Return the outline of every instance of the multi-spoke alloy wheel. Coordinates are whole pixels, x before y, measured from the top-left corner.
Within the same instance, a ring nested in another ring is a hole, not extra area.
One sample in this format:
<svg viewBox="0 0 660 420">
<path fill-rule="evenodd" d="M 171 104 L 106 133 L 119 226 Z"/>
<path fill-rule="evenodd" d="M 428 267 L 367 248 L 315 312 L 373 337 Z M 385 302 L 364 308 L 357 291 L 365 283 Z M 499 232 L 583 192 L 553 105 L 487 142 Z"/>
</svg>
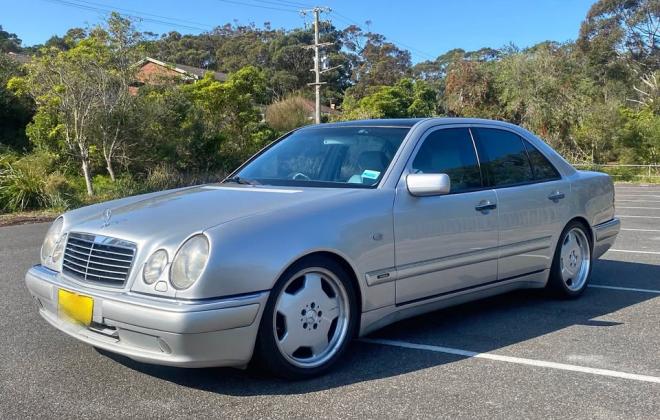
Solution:
<svg viewBox="0 0 660 420">
<path fill-rule="evenodd" d="M 567 297 L 575 297 L 582 293 L 588 282 L 591 270 L 591 243 L 583 225 L 577 222 L 571 222 L 563 231 L 556 251 L 550 275 L 549 285 L 557 292 L 561 295 Z"/>
<path fill-rule="evenodd" d="M 262 319 L 257 345 L 258 355 L 262 363 L 273 372 L 289 378 L 303 378 L 319 374 L 329 367 L 343 352 L 353 334 L 358 310 L 356 304 L 355 291 L 343 266 L 331 259 L 323 257 L 315 257 L 303 261 L 290 268 L 282 277 L 272 291 Z"/>
<path fill-rule="evenodd" d="M 322 364 L 333 356 L 346 336 L 350 312 L 347 293 L 343 285 L 333 273 L 322 268 L 307 268 L 293 276 L 284 287 L 277 300 L 273 323 L 276 340 L 280 352 L 293 364 L 300 367 L 315 367 Z"/>
</svg>

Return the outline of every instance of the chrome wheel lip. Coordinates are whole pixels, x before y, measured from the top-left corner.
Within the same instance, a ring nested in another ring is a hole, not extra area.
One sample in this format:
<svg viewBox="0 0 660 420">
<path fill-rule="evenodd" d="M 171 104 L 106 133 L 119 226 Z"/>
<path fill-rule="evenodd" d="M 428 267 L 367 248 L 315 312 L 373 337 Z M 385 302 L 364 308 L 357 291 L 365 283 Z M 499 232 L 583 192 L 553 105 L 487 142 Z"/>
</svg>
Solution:
<svg viewBox="0 0 660 420">
<path fill-rule="evenodd" d="M 326 363 L 334 356 L 335 356 L 347 338 L 349 329 L 350 309 L 348 294 L 343 284 L 335 274 L 329 270 L 321 267 L 311 267 L 302 270 L 290 277 L 281 290 L 274 307 L 272 323 L 274 339 L 279 352 L 288 362 L 297 367 L 302 368 L 313 368 L 318 367 Z M 337 324 L 331 339 L 328 341 L 328 345 L 320 354 L 305 358 L 301 358 L 295 357 L 284 349 L 278 336 L 277 327 L 277 315 L 281 306 L 282 298 L 289 286 L 296 280 L 310 274 L 319 274 L 331 287 L 336 296 L 338 307 Z"/>
<path fill-rule="evenodd" d="M 591 263 L 591 249 L 589 241 L 584 231 L 578 227 L 574 227 L 566 233 L 562 239 L 560 254 L 560 273 L 565 286 L 569 290 L 573 292 L 580 291 L 585 285 L 589 274 Z"/>
</svg>

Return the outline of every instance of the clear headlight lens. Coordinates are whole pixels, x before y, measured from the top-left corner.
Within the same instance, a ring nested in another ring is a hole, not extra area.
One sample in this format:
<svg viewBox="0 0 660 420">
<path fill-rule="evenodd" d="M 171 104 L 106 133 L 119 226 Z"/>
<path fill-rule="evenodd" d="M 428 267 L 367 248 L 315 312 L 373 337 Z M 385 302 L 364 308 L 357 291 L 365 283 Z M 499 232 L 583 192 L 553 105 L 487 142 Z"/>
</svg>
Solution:
<svg viewBox="0 0 660 420">
<path fill-rule="evenodd" d="M 143 269 L 143 279 L 146 284 L 153 284 L 160 276 L 164 270 L 168 262 L 168 255 L 166 251 L 161 249 L 153 253 L 146 262 Z"/>
<path fill-rule="evenodd" d="M 209 244 L 206 236 L 200 234 L 190 238 L 180 247 L 175 256 L 170 269 L 170 280 L 173 286 L 177 289 L 187 289 L 195 283 L 202 273 L 208 260 L 209 252 Z"/>
<path fill-rule="evenodd" d="M 52 224 L 48 230 L 41 249 L 41 259 L 42 265 L 54 270 L 59 270 L 59 259 L 61 258 L 65 240 L 67 235 L 62 235 L 63 223 L 63 217 L 58 217 Z"/>
</svg>

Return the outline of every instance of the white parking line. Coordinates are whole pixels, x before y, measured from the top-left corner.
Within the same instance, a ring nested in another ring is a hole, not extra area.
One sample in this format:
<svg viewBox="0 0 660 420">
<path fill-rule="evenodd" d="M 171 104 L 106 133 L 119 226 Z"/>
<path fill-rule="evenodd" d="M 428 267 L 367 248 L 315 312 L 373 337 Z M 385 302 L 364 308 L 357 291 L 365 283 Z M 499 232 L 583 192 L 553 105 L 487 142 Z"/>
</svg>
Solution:
<svg viewBox="0 0 660 420">
<path fill-rule="evenodd" d="M 651 186 L 635 186 L 627 187 L 615 186 L 616 191 L 617 190 L 627 190 L 632 191 L 634 190 L 642 192 L 643 191 L 658 191 L 658 187 L 654 188 Z"/>
<path fill-rule="evenodd" d="M 660 195 L 656 195 L 638 194 L 617 194 L 616 197 L 617 199 L 626 197 L 649 197 L 660 198 Z"/>
<path fill-rule="evenodd" d="M 621 228 L 620 231 L 630 231 L 649 232 L 660 232 L 660 229 L 645 229 L 627 228 Z"/>
<path fill-rule="evenodd" d="M 654 251 L 633 250 L 611 249 L 611 248 L 606 252 L 615 252 L 639 254 L 647 254 L 660 255 L 660 252 Z"/>
<path fill-rule="evenodd" d="M 421 350 L 489 360 L 540 367 L 591 374 L 596 375 L 647 382 L 660 383 L 660 377 L 636 374 L 611 370 L 596 368 L 539 360 L 500 355 L 489 353 L 480 353 L 472 351 L 438 346 L 418 344 L 393 340 L 364 338 L 360 340 L 367 343 L 398 347 L 417 350 Z"/>
<path fill-rule="evenodd" d="M 616 286 L 611 286 L 595 284 L 590 284 L 586 287 L 595 288 L 608 289 L 624 291 L 640 292 L 647 293 L 656 294 L 660 294 L 660 290 L 647 289 L 635 288 L 622 287 Z"/>
<path fill-rule="evenodd" d="M 621 200 L 617 199 L 615 204 L 622 203 L 660 203 L 660 200 L 638 200 L 640 199 Z"/>
<path fill-rule="evenodd" d="M 660 216 L 648 216 L 630 215 L 616 215 L 617 217 L 630 218 L 644 218 L 655 219 L 660 218 Z"/>
<path fill-rule="evenodd" d="M 641 209 L 656 210 L 660 210 L 660 207 L 639 207 L 629 206 L 618 206 L 615 208 L 620 209 Z"/>
</svg>

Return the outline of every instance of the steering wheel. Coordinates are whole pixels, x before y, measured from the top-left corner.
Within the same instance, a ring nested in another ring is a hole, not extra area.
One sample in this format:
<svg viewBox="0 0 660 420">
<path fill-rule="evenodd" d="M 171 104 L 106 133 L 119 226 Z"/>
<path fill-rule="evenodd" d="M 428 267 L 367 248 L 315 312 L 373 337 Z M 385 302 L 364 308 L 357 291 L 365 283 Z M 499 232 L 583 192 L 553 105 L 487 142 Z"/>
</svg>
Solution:
<svg viewBox="0 0 660 420">
<path fill-rule="evenodd" d="M 299 172 L 296 172 L 292 177 L 293 180 L 302 180 L 311 181 L 311 178 L 307 175 L 303 173 Z"/>
</svg>

